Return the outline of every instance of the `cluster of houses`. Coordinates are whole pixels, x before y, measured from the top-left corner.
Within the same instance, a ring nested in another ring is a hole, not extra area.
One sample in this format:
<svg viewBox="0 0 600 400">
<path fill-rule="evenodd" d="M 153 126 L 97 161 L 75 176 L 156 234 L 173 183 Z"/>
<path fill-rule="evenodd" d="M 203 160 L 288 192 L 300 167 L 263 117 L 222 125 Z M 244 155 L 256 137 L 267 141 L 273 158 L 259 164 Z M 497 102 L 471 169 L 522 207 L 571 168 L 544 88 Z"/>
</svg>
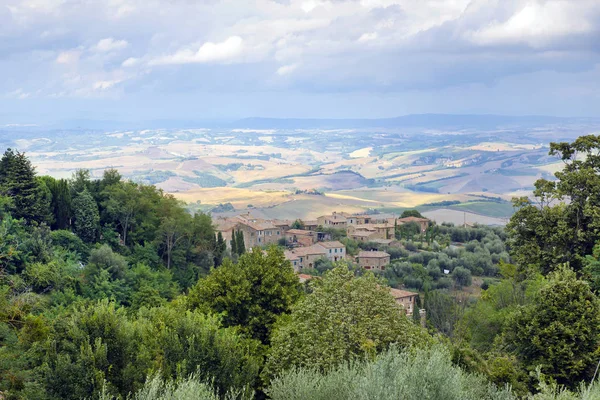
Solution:
<svg viewBox="0 0 600 400">
<path fill-rule="evenodd" d="M 319 227 L 342 229 L 346 230 L 347 237 L 360 242 L 376 242 L 388 245 L 395 241 L 395 226 L 403 224 L 416 222 L 424 233 L 429 225 L 429 220 L 415 217 L 397 218 L 392 215 L 381 214 L 371 215 L 355 215 L 343 212 L 334 212 L 330 215 L 325 215 L 313 220 L 302 220 L 299 229 L 293 221 L 274 219 L 269 220 L 253 217 L 250 213 L 229 217 L 216 217 L 214 224 L 229 246 L 234 232 L 242 231 L 246 249 L 285 242 L 288 249 L 284 253 L 296 271 L 315 267 L 318 260 L 327 259 L 333 262 L 344 260 L 352 260 L 366 270 L 384 270 L 390 263 L 390 254 L 382 251 L 360 251 L 356 257 L 349 257 L 343 244 L 338 241 L 333 241 L 328 233 L 319 231 Z M 416 293 L 393 289 L 396 301 L 404 307 L 408 314 L 412 313 Z"/>
</svg>

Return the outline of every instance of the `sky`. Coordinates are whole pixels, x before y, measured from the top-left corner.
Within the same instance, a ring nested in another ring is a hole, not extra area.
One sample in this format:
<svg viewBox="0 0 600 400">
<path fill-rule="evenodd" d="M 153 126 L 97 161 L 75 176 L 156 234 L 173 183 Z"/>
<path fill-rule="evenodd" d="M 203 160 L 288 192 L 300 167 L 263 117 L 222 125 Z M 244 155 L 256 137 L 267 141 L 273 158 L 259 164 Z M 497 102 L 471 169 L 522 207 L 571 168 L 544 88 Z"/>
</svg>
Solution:
<svg viewBox="0 0 600 400">
<path fill-rule="evenodd" d="M 418 113 L 502 114 L 509 115 L 600 116 L 600 0 L 142 0 L 0 0 L 0 123 L 38 123 L 74 119 L 86 120 L 227 119 L 255 116 L 309 118 L 376 118 Z"/>
</svg>

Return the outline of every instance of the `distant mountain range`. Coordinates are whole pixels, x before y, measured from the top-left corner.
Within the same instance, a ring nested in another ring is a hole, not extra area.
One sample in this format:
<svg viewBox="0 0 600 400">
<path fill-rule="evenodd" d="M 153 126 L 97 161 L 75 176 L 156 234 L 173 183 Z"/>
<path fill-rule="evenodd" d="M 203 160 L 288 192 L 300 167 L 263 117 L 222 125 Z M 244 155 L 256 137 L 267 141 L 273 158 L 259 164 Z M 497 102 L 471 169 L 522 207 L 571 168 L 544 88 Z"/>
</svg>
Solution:
<svg viewBox="0 0 600 400">
<path fill-rule="evenodd" d="M 558 124 L 600 124 L 600 118 L 577 118 L 542 116 L 524 116 L 439 114 L 413 114 L 391 118 L 371 119 L 339 119 L 267 118 L 255 117 L 236 120 L 226 120 L 192 119 L 184 120 L 173 119 L 137 121 L 91 120 L 86 119 L 68 120 L 50 124 L 30 125 L 0 125 L 0 132 L 32 132 L 49 130 L 91 130 L 100 131 L 105 130 L 180 129 L 202 128 L 225 129 L 278 129 L 282 130 L 305 129 L 362 129 L 377 128 L 384 129 L 409 128 L 458 130 L 471 129 L 478 129 L 485 130 L 510 127 L 530 128 Z"/>
<path fill-rule="evenodd" d="M 490 129 L 515 126 L 525 127 L 583 122 L 592 123 L 600 123 L 600 119 L 594 118 L 570 118 L 543 116 L 513 116 L 491 115 L 466 115 L 444 114 L 413 114 L 394 118 L 372 119 L 289 119 L 267 118 L 247 118 L 235 121 L 229 125 L 233 128 L 260 129 L 331 129 L 396 128 L 471 129 Z"/>
</svg>

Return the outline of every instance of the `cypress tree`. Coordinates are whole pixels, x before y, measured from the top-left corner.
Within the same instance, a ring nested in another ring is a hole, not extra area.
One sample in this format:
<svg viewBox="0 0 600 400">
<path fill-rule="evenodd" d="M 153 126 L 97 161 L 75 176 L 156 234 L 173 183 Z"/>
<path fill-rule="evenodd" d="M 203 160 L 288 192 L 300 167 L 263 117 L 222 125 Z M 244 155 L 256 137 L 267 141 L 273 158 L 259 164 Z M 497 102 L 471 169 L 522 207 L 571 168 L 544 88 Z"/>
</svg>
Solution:
<svg viewBox="0 0 600 400">
<path fill-rule="evenodd" d="M 231 246 L 231 251 L 232 255 L 234 254 L 238 254 L 237 237 L 237 233 L 234 231 L 232 231 L 232 238 L 230 242 Z"/>
<path fill-rule="evenodd" d="M 73 200 L 73 210 L 75 219 L 74 224 L 75 232 L 84 242 L 93 243 L 97 236 L 97 231 L 100 218 L 97 204 L 87 189 L 85 189 Z"/>
<path fill-rule="evenodd" d="M 223 237 L 221 232 L 220 231 L 217 233 L 217 237 L 216 244 L 214 254 L 214 262 L 215 266 L 217 266 L 221 265 L 226 247 L 226 243 Z"/>
<path fill-rule="evenodd" d="M 245 253 L 246 251 L 244 240 L 243 233 L 240 229 L 237 233 L 238 237 L 237 238 L 237 246 L 238 254 L 241 255 Z"/>
</svg>

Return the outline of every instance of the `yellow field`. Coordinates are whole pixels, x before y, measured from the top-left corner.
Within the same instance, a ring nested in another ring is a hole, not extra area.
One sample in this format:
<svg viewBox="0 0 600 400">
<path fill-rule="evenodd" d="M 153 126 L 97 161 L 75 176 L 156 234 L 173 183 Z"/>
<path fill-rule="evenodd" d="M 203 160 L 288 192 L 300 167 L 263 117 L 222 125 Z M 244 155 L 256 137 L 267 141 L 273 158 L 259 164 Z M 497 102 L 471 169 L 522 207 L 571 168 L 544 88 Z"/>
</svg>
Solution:
<svg viewBox="0 0 600 400">
<path fill-rule="evenodd" d="M 279 191 L 275 192 L 257 191 L 241 188 L 222 187 L 218 188 L 199 188 L 190 190 L 185 192 L 173 193 L 175 197 L 186 202 L 191 203 L 199 201 L 203 204 L 209 204 L 230 203 L 236 208 L 246 208 L 250 203 L 255 207 L 265 207 L 279 204 L 286 201 L 290 192 Z"/>
</svg>

